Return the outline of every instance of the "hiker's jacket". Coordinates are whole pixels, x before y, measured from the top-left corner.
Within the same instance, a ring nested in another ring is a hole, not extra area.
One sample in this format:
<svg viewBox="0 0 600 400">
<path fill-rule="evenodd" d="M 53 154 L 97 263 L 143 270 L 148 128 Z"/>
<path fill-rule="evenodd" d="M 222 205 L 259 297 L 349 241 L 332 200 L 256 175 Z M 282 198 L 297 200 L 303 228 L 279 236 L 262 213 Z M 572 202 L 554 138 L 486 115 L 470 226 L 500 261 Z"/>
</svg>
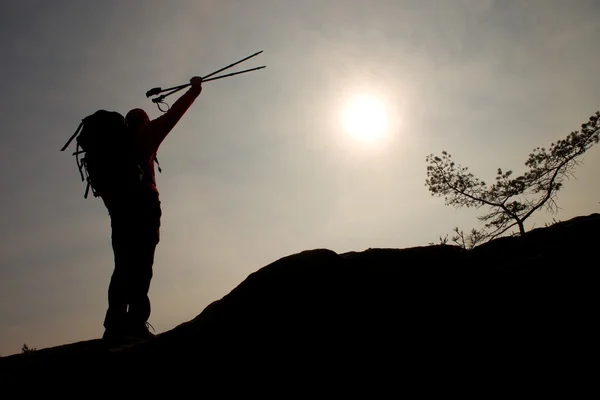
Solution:
<svg viewBox="0 0 600 400">
<path fill-rule="evenodd" d="M 201 87 L 192 85 L 188 91 L 175 101 L 168 111 L 159 117 L 132 131 L 133 139 L 133 144 L 138 161 L 144 172 L 145 184 L 151 193 L 159 194 L 156 184 L 154 164 L 159 147 L 165 138 L 179 121 L 202 91 Z M 116 194 L 104 194 L 102 197 L 107 208 L 111 210 L 114 203 L 119 201 Z"/>
<path fill-rule="evenodd" d="M 176 100 L 167 112 L 159 117 L 151 121 L 134 132 L 134 147 L 138 149 L 137 153 L 141 157 L 140 161 L 146 175 L 150 189 L 158 193 L 156 184 L 154 162 L 159 146 L 200 94 L 202 88 L 191 86 L 186 93 Z"/>
</svg>

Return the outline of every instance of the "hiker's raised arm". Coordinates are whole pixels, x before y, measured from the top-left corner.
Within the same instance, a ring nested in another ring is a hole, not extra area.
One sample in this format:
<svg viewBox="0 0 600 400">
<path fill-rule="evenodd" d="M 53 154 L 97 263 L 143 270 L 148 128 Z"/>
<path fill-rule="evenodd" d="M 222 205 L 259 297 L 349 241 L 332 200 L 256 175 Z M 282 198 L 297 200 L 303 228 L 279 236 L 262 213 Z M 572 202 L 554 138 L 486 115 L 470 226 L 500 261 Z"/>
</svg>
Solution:
<svg viewBox="0 0 600 400">
<path fill-rule="evenodd" d="M 152 123 L 156 127 L 152 130 L 152 134 L 156 136 L 152 138 L 155 147 L 158 147 L 163 140 L 178 122 L 202 91 L 202 78 L 195 76 L 190 79 L 191 87 L 181 97 L 177 99 L 166 113 L 155 119 Z"/>
</svg>

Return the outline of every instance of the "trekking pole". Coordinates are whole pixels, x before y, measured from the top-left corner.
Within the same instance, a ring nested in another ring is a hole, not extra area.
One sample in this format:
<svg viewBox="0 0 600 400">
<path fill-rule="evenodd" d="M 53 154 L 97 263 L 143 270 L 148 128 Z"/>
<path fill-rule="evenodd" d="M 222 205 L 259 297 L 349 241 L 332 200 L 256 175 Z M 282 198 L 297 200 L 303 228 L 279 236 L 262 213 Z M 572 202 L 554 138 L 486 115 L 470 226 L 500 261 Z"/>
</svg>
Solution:
<svg viewBox="0 0 600 400">
<path fill-rule="evenodd" d="M 240 74 L 257 70 L 265 68 L 267 66 L 262 66 L 240 71 L 231 73 L 207 79 L 202 78 L 202 83 L 215 80 Z M 174 90 L 156 98 L 152 99 L 152 102 L 157 103 L 162 103 L 165 98 L 170 95 L 182 89 L 191 85 L 190 83 L 172 88 Z"/>
<path fill-rule="evenodd" d="M 261 69 L 267 67 L 264 66 L 253 68 L 237 72 L 219 76 L 211 78 L 210 77 L 218 73 L 230 68 L 262 53 L 262 50 L 242 59 L 227 66 L 217 70 L 203 77 L 201 81 L 206 82 L 240 74 Z M 169 91 L 169 92 L 159 97 L 151 100 L 155 103 L 161 102 L 168 96 L 191 85 L 191 83 L 181 85 L 165 89 L 158 87 L 150 89 L 146 93 L 146 97 L 153 96 L 164 92 Z"/>
<path fill-rule="evenodd" d="M 202 83 L 206 82 L 216 80 L 223 78 L 240 74 L 257 70 L 265 68 L 267 66 L 260 66 L 253 68 L 249 69 L 231 73 L 224 75 L 222 75 L 208 79 L 202 78 Z"/>
<path fill-rule="evenodd" d="M 209 74 L 203 77 L 203 81 L 207 78 L 232 67 L 257 55 L 262 53 L 264 51 L 260 51 L 255 53 L 238 61 L 220 69 Z"/>
</svg>

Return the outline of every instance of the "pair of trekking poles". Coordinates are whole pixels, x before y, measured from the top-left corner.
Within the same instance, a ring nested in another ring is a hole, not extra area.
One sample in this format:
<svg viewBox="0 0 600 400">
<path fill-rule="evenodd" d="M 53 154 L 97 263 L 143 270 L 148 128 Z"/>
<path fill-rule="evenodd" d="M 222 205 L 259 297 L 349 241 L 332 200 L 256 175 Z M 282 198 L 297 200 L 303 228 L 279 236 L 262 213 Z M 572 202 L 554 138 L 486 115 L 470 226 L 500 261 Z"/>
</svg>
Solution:
<svg viewBox="0 0 600 400">
<path fill-rule="evenodd" d="M 227 66 L 219 69 L 203 77 L 202 78 L 202 83 L 241 74 L 265 68 L 266 66 L 261 66 L 227 74 L 218 76 L 213 76 L 223 71 L 241 63 L 262 53 L 262 50 L 253 54 Z M 165 104 L 164 99 L 168 96 L 190 86 L 191 83 L 181 85 L 164 89 L 160 87 L 152 88 L 146 92 L 146 97 L 148 98 L 167 92 L 151 100 L 153 101 L 163 113 L 168 110 L 163 110 L 159 104 Z"/>
</svg>

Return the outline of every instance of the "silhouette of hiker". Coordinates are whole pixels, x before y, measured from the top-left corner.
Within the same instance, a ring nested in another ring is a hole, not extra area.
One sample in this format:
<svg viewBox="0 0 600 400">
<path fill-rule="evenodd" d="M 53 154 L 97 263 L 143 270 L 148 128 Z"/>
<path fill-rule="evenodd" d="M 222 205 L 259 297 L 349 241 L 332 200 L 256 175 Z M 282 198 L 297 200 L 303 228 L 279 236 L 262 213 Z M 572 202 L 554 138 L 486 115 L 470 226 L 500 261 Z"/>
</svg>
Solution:
<svg viewBox="0 0 600 400">
<path fill-rule="evenodd" d="M 202 90 L 202 78 L 193 76 L 189 90 L 175 101 L 168 112 L 151 121 L 145 111 L 139 108 L 133 109 L 127 113 L 125 119 L 132 141 L 133 149 L 142 173 L 142 185 L 130 186 L 126 193 L 103 194 L 102 198 L 111 218 L 111 239 L 114 256 L 114 267 L 108 290 L 108 308 L 105 315 L 103 340 L 118 341 L 125 339 L 138 339 L 150 338 L 154 336 L 148 329 L 148 320 L 151 313 L 150 300 L 148 294 L 153 273 L 155 249 L 160 240 L 161 204 L 155 178 L 154 163 L 159 146 L 200 94 Z"/>
</svg>

